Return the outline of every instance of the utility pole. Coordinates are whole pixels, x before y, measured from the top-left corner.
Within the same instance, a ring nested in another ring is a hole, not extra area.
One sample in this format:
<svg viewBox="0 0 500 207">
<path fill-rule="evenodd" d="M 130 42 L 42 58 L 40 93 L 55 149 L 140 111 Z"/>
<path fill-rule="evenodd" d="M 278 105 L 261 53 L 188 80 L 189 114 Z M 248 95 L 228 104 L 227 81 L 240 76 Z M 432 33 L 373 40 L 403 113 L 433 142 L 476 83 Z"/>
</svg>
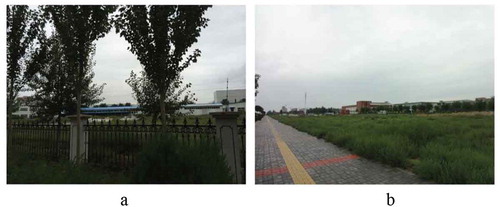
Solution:
<svg viewBox="0 0 500 207">
<path fill-rule="evenodd" d="M 307 109 L 306 105 L 307 101 L 307 92 L 305 92 L 305 97 L 304 110 L 304 114 L 306 117 L 307 113 Z"/>
<path fill-rule="evenodd" d="M 227 109 L 229 109 L 229 105 L 228 92 L 228 78 L 227 78 L 226 93 L 226 110 L 225 108 L 226 112 L 230 110 Z"/>
</svg>

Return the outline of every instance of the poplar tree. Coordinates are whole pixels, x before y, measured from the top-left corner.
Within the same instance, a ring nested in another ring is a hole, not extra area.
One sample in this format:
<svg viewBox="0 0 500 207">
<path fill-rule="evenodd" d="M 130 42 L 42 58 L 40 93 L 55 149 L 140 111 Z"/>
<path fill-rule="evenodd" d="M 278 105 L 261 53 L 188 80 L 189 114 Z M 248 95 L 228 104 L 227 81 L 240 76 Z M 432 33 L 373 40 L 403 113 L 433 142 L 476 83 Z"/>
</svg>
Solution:
<svg viewBox="0 0 500 207">
<path fill-rule="evenodd" d="M 128 5 L 119 8 L 119 12 L 114 19 L 114 24 L 117 32 L 129 42 L 129 50 L 138 57 L 137 58 L 143 67 L 145 72 L 145 78 L 151 83 L 159 98 L 159 105 L 163 129 L 166 127 L 166 102 L 168 93 L 171 89 L 172 83 L 176 81 L 182 71 L 188 67 L 191 63 L 196 62 L 201 53 L 200 49 L 194 49 L 191 54 L 187 54 L 188 50 L 197 40 L 200 35 L 201 29 L 206 27 L 209 20 L 203 16 L 205 12 L 210 6 L 198 6 L 158 5 L 145 6 L 143 5 Z"/>
<path fill-rule="evenodd" d="M 81 119 L 82 93 L 85 70 L 88 66 L 89 60 L 89 55 L 93 49 L 93 43 L 98 39 L 103 37 L 111 29 L 110 18 L 110 14 L 116 10 L 116 6 L 102 5 L 51 5 L 42 7 L 49 22 L 53 24 L 56 32 L 60 35 L 60 40 L 68 65 L 67 69 L 74 75 L 76 100 L 77 131 L 81 132 Z M 80 138 L 80 133 L 77 133 L 77 154 L 80 155 Z"/>
<path fill-rule="evenodd" d="M 32 10 L 26 5 L 17 5 L 9 6 L 8 4 L 7 9 L 7 114 L 9 118 L 16 109 L 17 105 L 16 102 L 19 92 L 25 89 L 26 84 L 30 77 L 30 73 L 27 69 L 33 49 L 36 48 L 38 35 L 43 29 L 44 23 L 36 10 Z"/>
<path fill-rule="evenodd" d="M 152 116 L 152 122 L 156 124 L 157 117 L 160 112 L 160 108 L 158 107 L 160 104 L 160 99 L 158 89 L 146 78 L 145 71 L 141 71 L 140 74 L 137 74 L 132 71 L 129 78 L 125 81 L 132 89 L 134 98 L 138 103 L 141 107 L 141 110 L 146 114 Z M 165 112 L 172 116 L 180 115 L 175 113 L 182 105 L 192 103 L 197 100 L 194 97 L 195 94 L 188 90 L 191 86 L 191 83 L 184 84 L 181 76 L 172 82 L 166 94 L 166 99 L 164 100 L 166 109 Z"/>
<path fill-rule="evenodd" d="M 34 92 L 33 99 L 33 107 L 38 117 L 47 120 L 51 120 L 55 115 L 59 124 L 63 115 L 75 113 L 77 104 L 75 90 L 74 74 L 67 70 L 67 61 L 63 51 L 59 36 L 55 33 L 47 40 L 43 44 L 33 57 L 33 63 L 29 69 L 36 72 L 29 84 Z M 92 69 L 94 65 L 93 58 L 94 52 L 89 53 L 89 62 L 83 72 L 84 76 L 82 80 L 82 105 L 89 106 L 100 102 L 105 99 L 99 97 L 102 93 L 105 84 L 99 85 L 93 83 L 92 80 L 94 76 Z M 95 44 L 93 51 L 95 50 Z"/>
</svg>

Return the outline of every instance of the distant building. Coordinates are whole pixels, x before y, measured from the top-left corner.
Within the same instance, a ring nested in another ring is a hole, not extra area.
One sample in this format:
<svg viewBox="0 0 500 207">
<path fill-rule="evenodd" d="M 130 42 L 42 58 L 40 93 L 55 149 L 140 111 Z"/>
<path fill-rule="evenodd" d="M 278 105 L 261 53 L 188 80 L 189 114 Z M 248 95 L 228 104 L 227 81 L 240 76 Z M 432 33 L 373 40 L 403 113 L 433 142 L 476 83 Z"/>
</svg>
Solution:
<svg viewBox="0 0 500 207">
<path fill-rule="evenodd" d="M 358 112 L 357 108 L 358 109 L 357 105 L 349 105 L 345 106 L 342 106 L 341 109 L 340 114 L 357 114 Z"/>
<path fill-rule="evenodd" d="M 223 100 L 226 99 L 226 95 L 228 100 L 231 103 L 243 102 L 246 98 L 246 89 L 232 89 L 230 90 L 218 90 L 214 92 L 214 103 L 222 103 Z"/>
<path fill-rule="evenodd" d="M 184 114 L 199 115 L 204 115 L 208 114 L 212 112 L 218 112 L 222 111 L 222 109 L 223 105 L 220 103 L 208 103 L 204 104 L 189 104 L 181 106 L 180 112 Z"/>
<path fill-rule="evenodd" d="M 18 111 L 12 113 L 12 115 L 21 117 L 25 118 L 29 118 L 28 119 L 32 117 L 33 115 L 33 111 L 32 111 L 30 106 L 25 105 L 21 105 L 18 110 Z"/>
<path fill-rule="evenodd" d="M 395 111 L 399 110 L 400 114 L 402 109 L 405 113 L 411 111 L 416 112 L 420 112 L 431 113 L 436 112 L 439 108 L 441 104 L 452 104 L 456 102 L 459 102 L 463 104 L 467 102 L 470 107 L 470 105 L 480 101 L 483 102 L 488 102 L 493 101 L 494 97 L 489 98 L 483 97 L 479 97 L 474 100 L 465 99 L 457 100 L 453 100 L 434 102 L 425 101 L 415 102 L 407 102 L 395 104 L 392 104 L 387 101 L 383 102 L 361 101 L 357 101 L 355 105 L 347 105 L 341 107 L 340 114 L 356 114 L 361 113 L 363 109 L 367 108 L 367 109 L 371 110 L 375 109 L 379 114 L 386 114 L 392 110 Z"/>
<path fill-rule="evenodd" d="M 81 112 L 82 114 L 91 115 L 101 115 L 105 116 L 110 115 L 130 115 L 136 113 L 140 110 L 139 106 L 110 106 L 108 107 L 87 107 L 81 108 Z"/>
<path fill-rule="evenodd" d="M 282 106 L 281 111 L 283 113 L 287 113 L 288 111 L 288 109 L 284 106 Z"/>
<path fill-rule="evenodd" d="M 189 104 L 181 106 L 179 112 L 183 114 L 194 115 L 206 115 L 212 112 L 220 112 L 224 111 L 224 107 L 226 107 L 221 103 L 200 103 L 198 104 Z M 245 102 L 241 102 L 239 103 L 230 103 L 228 106 L 228 111 L 238 112 L 239 111 L 245 111 L 246 104 Z"/>
<path fill-rule="evenodd" d="M 32 107 L 29 106 L 29 101 L 30 97 L 28 96 L 17 97 L 17 102 L 19 103 L 19 107 L 17 111 L 13 112 L 12 115 L 21 117 L 30 119 L 34 114 L 34 110 L 33 112 Z"/>
<path fill-rule="evenodd" d="M 206 115 L 212 112 L 223 112 L 226 106 L 221 103 L 226 97 L 226 90 L 219 90 L 214 92 L 214 101 L 211 103 L 203 103 L 189 104 L 181 106 L 179 112 L 183 114 L 198 115 Z M 245 111 L 246 103 L 246 94 L 245 89 L 233 89 L 231 90 L 227 90 L 229 104 L 227 107 L 229 111 L 239 112 L 240 111 Z"/>
<path fill-rule="evenodd" d="M 381 102 L 363 101 L 358 101 L 357 100 L 356 105 L 352 105 L 342 106 L 340 113 L 341 114 L 357 114 L 361 112 L 363 108 L 373 109 L 379 107 L 392 107 L 392 104 L 386 101 L 385 102 Z"/>
</svg>

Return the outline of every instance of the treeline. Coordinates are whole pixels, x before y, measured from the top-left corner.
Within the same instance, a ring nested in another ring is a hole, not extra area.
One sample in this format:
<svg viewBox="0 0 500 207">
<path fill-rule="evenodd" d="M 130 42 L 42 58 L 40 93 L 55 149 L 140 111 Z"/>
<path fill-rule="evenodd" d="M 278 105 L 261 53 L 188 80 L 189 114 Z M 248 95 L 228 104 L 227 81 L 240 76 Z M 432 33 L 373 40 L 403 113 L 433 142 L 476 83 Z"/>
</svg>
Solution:
<svg viewBox="0 0 500 207">
<path fill-rule="evenodd" d="M 338 114 L 340 110 L 341 109 L 330 107 L 331 108 L 326 108 L 322 106 L 323 107 L 319 107 L 311 108 L 307 109 L 307 113 L 310 114 L 322 114 L 331 113 Z"/>
<path fill-rule="evenodd" d="M 326 108 L 322 106 L 323 107 L 319 107 L 311 108 L 307 109 L 307 113 L 310 114 L 325 114 L 330 113 L 335 114 L 339 114 L 340 110 L 341 109 L 330 107 L 331 108 Z M 303 114 L 303 110 L 292 110 L 285 112 L 281 110 L 279 111 L 271 110 L 273 111 L 268 111 L 267 114 L 285 114 L 283 113 L 290 114 Z"/>
<path fill-rule="evenodd" d="M 490 98 L 492 99 L 481 100 L 477 100 L 473 102 L 461 102 L 457 101 L 452 103 L 448 103 L 440 102 L 436 107 L 436 111 L 439 112 L 459 112 L 480 111 L 494 111 L 494 97 Z"/>
<path fill-rule="evenodd" d="M 125 103 L 111 104 L 102 103 L 97 105 L 92 106 L 95 107 L 109 107 L 124 106 L 131 106 L 132 104 L 128 102 Z"/>
<path fill-rule="evenodd" d="M 460 112 L 483 111 L 494 111 L 494 97 L 488 99 L 479 99 L 475 101 L 455 101 L 450 103 L 441 101 L 436 104 L 430 103 L 423 103 L 416 105 L 411 106 L 398 105 L 386 106 L 382 106 L 371 108 L 362 108 L 360 112 L 364 114 L 369 113 L 378 113 L 384 111 L 388 113 L 399 113 L 397 114 L 406 113 L 443 113 Z"/>
</svg>

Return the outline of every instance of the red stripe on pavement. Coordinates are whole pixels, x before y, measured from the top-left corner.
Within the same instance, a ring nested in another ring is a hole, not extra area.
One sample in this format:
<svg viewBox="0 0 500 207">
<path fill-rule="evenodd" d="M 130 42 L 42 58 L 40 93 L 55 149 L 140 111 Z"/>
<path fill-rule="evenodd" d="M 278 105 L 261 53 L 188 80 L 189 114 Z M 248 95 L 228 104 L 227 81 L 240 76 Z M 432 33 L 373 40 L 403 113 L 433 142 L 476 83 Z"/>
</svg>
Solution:
<svg viewBox="0 0 500 207">
<path fill-rule="evenodd" d="M 303 164 L 304 168 L 310 168 L 318 166 L 321 166 L 333 163 L 337 163 L 346 161 L 354 159 L 359 158 L 359 156 L 353 154 L 347 156 L 334 158 L 323 160 L 319 160 L 311 162 L 305 163 Z"/>
<path fill-rule="evenodd" d="M 302 164 L 304 168 L 309 168 L 326 165 L 334 163 L 338 163 L 343 162 L 350 160 L 359 158 L 360 157 L 354 154 L 352 154 L 343 157 L 331 158 L 332 159 L 319 160 Z M 271 175 L 276 174 L 280 174 L 288 172 L 288 171 L 287 167 L 283 167 L 281 168 L 274 168 L 270 169 L 256 170 L 255 172 L 255 176 L 258 177 Z"/>
</svg>

